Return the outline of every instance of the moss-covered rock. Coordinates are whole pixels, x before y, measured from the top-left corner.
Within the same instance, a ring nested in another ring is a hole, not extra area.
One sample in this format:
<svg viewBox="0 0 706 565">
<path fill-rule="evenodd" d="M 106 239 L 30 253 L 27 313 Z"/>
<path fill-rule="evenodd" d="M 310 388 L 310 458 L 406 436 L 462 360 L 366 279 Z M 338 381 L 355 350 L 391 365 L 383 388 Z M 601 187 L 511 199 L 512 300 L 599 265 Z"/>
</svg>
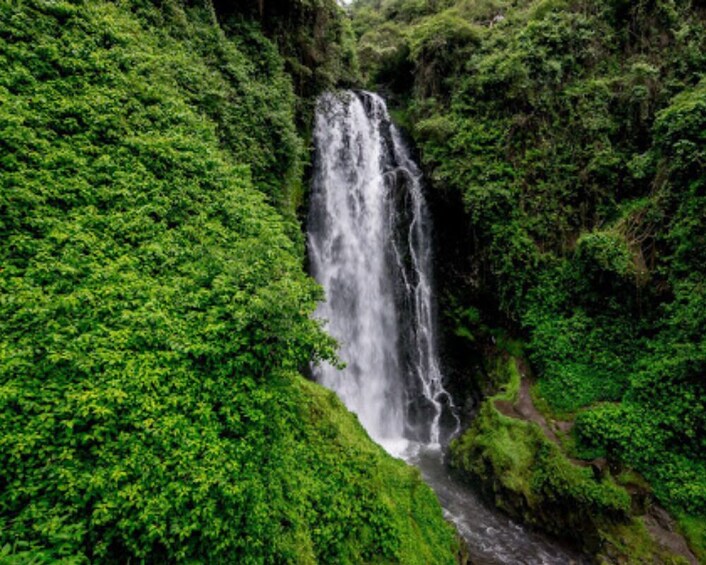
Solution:
<svg viewBox="0 0 706 565">
<path fill-rule="evenodd" d="M 627 558 L 631 563 L 658 558 L 665 563 L 680 563 L 680 558 L 661 548 L 650 536 L 643 522 L 632 514 L 631 497 L 625 489 L 614 481 L 608 470 L 569 459 L 557 443 L 551 440 L 536 422 L 523 420 L 520 414 L 508 415 L 512 406 L 518 401 L 521 377 L 517 369 L 515 359 L 508 357 L 497 362 L 496 378 L 506 383 L 503 391 L 484 401 L 477 416 L 468 430 L 451 445 L 452 465 L 466 473 L 481 490 L 495 505 L 521 521 L 559 536 L 571 539 L 598 561 L 619 562 Z"/>
</svg>

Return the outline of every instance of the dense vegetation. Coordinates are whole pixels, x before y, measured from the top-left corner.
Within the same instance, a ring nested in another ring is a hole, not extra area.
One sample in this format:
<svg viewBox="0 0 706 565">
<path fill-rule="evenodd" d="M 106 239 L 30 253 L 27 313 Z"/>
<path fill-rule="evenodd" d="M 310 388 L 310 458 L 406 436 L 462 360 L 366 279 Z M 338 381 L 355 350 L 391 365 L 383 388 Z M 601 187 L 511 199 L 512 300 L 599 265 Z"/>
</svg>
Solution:
<svg viewBox="0 0 706 565">
<path fill-rule="evenodd" d="M 321 291 L 302 271 L 302 240 L 292 212 L 301 197 L 304 145 L 295 126 L 298 103 L 282 55 L 249 11 L 216 12 L 210 2 L 127 0 L 117 2 L 31 0 L 0 2 L 0 476 L 0 560 L 4 562 L 166 562 L 289 563 L 385 561 L 412 563 L 453 562 L 454 538 L 431 491 L 421 481 L 418 473 L 383 453 L 335 398 L 298 374 L 310 361 L 331 357 L 332 344 L 310 316 Z M 334 3 L 321 1 L 333 26 L 340 14 Z M 330 75 L 336 67 L 324 57 L 320 61 Z M 292 2 L 305 13 L 312 2 Z M 339 79 L 325 74 L 318 86 Z M 292 33 L 305 34 L 305 20 Z"/>
<path fill-rule="evenodd" d="M 598 563 L 659 563 L 685 565 L 686 561 L 670 547 L 663 547 L 639 516 L 645 513 L 650 502 L 641 479 L 626 471 L 614 478 L 601 460 L 586 462 L 567 458 L 560 445 L 548 437 L 537 423 L 520 418 L 512 407 L 517 404 L 520 395 L 521 379 L 517 358 L 502 353 L 487 361 L 491 378 L 502 384 L 499 392 L 482 404 L 469 429 L 451 445 L 453 465 L 476 479 L 475 484 L 500 508 L 526 523 L 573 542 Z"/>
<path fill-rule="evenodd" d="M 658 500 L 677 515 L 695 547 L 706 548 L 706 288 L 704 284 L 706 221 L 706 15 L 702 3 L 685 0 L 359 0 L 354 8 L 361 63 L 370 83 L 383 85 L 397 101 L 416 140 L 438 198 L 459 198 L 464 203 L 467 251 L 457 266 L 458 275 L 444 279 L 447 323 L 457 324 L 457 333 L 481 341 L 477 333 L 497 325 L 522 336 L 539 381 L 534 394 L 549 416 L 576 421 L 574 454 L 588 459 L 606 455 L 614 466 L 633 467 L 647 478 Z"/>
<path fill-rule="evenodd" d="M 466 460 L 456 463 L 465 467 L 478 466 L 478 474 L 484 471 L 480 468 L 485 465 L 497 466 L 492 473 L 501 482 L 515 482 L 520 489 L 527 489 L 519 500 L 530 503 L 544 490 L 551 491 L 556 495 L 557 505 L 549 519 L 555 520 L 554 533 L 563 533 L 569 519 L 568 535 L 573 535 L 590 526 L 592 521 L 613 515 L 619 517 L 628 513 L 630 500 L 626 493 L 608 481 L 595 482 L 590 468 L 581 468 L 572 465 L 560 455 L 558 447 L 548 440 L 537 426 L 522 420 L 506 416 L 494 408 L 494 403 L 484 403 L 475 424 L 479 436 L 486 434 L 491 437 L 477 437 L 472 433 L 465 434 L 459 441 L 459 448 L 453 454 Z M 495 368 L 505 385 L 502 391 L 491 398 L 495 402 L 513 402 L 517 400 L 520 384 L 520 375 L 514 360 L 497 359 Z M 538 507 L 526 509 L 526 520 L 540 522 L 536 515 L 544 509 Z M 576 513 L 565 517 L 560 515 L 568 507 Z M 483 453 L 486 449 L 498 451 L 488 456 L 486 461 Z M 463 449 L 465 441 L 469 443 L 468 449 Z M 491 419 L 491 423 L 483 423 L 483 419 Z"/>
</svg>

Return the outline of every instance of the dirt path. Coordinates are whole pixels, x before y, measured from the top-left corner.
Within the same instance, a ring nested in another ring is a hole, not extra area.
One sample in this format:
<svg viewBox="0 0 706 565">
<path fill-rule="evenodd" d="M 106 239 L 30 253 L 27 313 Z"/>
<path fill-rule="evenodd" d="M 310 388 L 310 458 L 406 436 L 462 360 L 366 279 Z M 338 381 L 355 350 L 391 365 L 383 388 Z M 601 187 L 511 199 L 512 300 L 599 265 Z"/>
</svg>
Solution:
<svg viewBox="0 0 706 565">
<path fill-rule="evenodd" d="M 530 392 L 531 382 L 527 375 L 527 368 L 523 360 L 515 359 L 516 366 L 521 378 L 518 399 L 515 403 L 504 400 L 495 400 L 495 406 L 499 412 L 509 417 L 534 422 L 541 428 L 548 439 L 561 447 L 561 441 L 554 429 L 549 424 L 545 418 L 534 405 Z M 559 422 L 558 427 L 564 433 L 568 433 L 573 425 L 573 422 Z M 577 464 L 582 464 L 577 460 Z"/>
</svg>

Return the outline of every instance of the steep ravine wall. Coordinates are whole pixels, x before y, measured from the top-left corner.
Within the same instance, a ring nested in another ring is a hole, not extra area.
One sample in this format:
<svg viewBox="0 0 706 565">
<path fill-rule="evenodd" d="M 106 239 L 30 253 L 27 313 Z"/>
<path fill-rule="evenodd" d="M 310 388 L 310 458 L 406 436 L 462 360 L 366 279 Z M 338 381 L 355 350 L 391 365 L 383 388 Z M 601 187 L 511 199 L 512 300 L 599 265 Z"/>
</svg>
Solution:
<svg viewBox="0 0 706 565">
<path fill-rule="evenodd" d="M 560 0 L 415 2 L 408 0 L 358 1 L 353 4 L 353 25 L 358 36 L 361 67 L 370 81 L 388 89 L 399 103 L 397 113 L 415 138 L 437 215 L 439 258 L 440 304 L 451 389 L 468 399 L 497 390 L 503 381 L 493 366 L 498 355 L 522 356 L 534 371 L 532 400 L 547 422 L 559 429 L 563 452 L 587 463 L 605 457 L 610 475 L 633 491 L 646 491 L 672 514 L 697 556 L 706 557 L 706 489 L 704 376 L 704 322 L 703 253 L 704 215 L 703 132 L 706 116 L 703 75 L 706 32 L 703 7 L 697 2 L 660 0 L 643 2 Z"/>
<path fill-rule="evenodd" d="M 575 459 L 569 455 L 572 423 L 547 419 L 534 405 L 535 392 L 530 391 L 536 382 L 523 349 L 526 334 L 517 322 L 503 315 L 489 283 L 492 279 L 477 258 L 483 252 L 477 248 L 472 221 L 457 193 L 439 184 L 429 184 L 426 191 L 434 223 L 435 275 L 438 293 L 441 351 L 445 376 L 462 414 L 464 431 L 451 446 L 451 466 L 467 477 L 469 488 L 479 489 L 489 504 L 493 504 L 517 520 L 568 541 L 597 563 L 631 563 L 698 564 L 698 559 L 675 521 L 656 502 L 647 483 L 635 473 L 622 473 L 621 467 L 611 467 L 605 459 L 590 461 Z M 406 116 L 406 109 L 399 107 L 398 115 Z"/>
</svg>

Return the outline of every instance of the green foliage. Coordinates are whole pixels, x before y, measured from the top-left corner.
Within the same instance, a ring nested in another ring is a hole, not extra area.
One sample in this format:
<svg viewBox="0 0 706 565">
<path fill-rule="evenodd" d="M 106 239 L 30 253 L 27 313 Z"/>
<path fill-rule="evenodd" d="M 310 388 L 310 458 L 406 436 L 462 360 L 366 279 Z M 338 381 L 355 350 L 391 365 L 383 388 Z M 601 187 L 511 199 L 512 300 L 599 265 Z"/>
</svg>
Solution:
<svg viewBox="0 0 706 565">
<path fill-rule="evenodd" d="M 679 439 L 670 428 L 665 428 L 663 414 L 656 423 L 650 423 L 643 407 L 638 404 L 624 404 L 618 405 L 605 405 L 580 414 L 577 423 L 577 432 L 582 444 L 588 446 L 601 446 L 609 455 L 616 452 L 622 454 L 629 464 L 637 468 L 645 470 L 645 476 L 654 486 L 656 495 L 664 500 L 669 500 L 672 505 L 684 512 L 698 514 L 706 502 L 706 465 L 680 446 Z"/>
<path fill-rule="evenodd" d="M 264 0 L 240 0 L 236 3 L 225 0 L 214 0 L 215 11 L 228 27 L 242 21 L 257 20 L 262 31 L 276 43 L 285 60 L 287 68 L 293 79 L 296 91 L 300 96 L 299 102 L 308 107 L 313 101 L 309 98 L 326 89 L 330 89 L 343 84 L 349 85 L 357 82 L 359 71 L 354 35 L 350 20 L 336 0 L 294 0 L 283 2 Z"/>
<path fill-rule="evenodd" d="M 481 33 L 478 28 L 459 16 L 456 9 L 449 9 L 424 19 L 409 31 L 409 56 L 415 61 L 416 71 L 416 83 L 418 88 L 422 89 L 421 96 L 439 96 L 443 91 L 444 87 L 443 83 L 449 75 L 453 75 L 459 57 L 459 53 L 479 43 Z"/>
<path fill-rule="evenodd" d="M 358 52 L 364 75 L 367 80 L 380 80 L 405 83 L 408 73 L 399 70 L 408 56 L 409 47 L 406 40 L 406 36 L 400 26 L 389 21 L 373 27 L 360 38 Z"/>
<path fill-rule="evenodd" d="M 331 504 L 331 508 L 325 511 L 338 514 L 329 517 L 317 535 L 322 535 L 321 548 L 328 548 L 327 552 L 317 554 L 317 562 L 396 562 L 422 565 L 428 563 L 454 563 L 455 530 L 441 518 L 441 510 L 434 494 L 423 482 L 418 470 L 386 455 L 383 450 L 368 439 L 354 416 L 347 412 L 334 394 L 304 380 L 299 380 L 309 396 L 310 419 L 315 430 L 300 447 L 301 454 L 314 464 L 300 464 L 310 477 L 305 483 L 315 486 L 318 490 L 310 499 L 314 505 Z M 344 500 L 339 493 L 342 489 L 349 494 Z M 343 455 L 350 464 L 340 465 Z M 337 544 L 344 544 L 345 552 L 341 551 Z M 351 535 L 352 527 L 356 532 L 360 535 Z M 354 458 L 348 456 L 352 453 L 359 454 Z M 325 463 L 316 463 L 317 458 Z"/>
<path fill-rule="evenodd" d="M 413 131 L 436 195 L 454 192 L 463 199 L 474 246 L 466 274 L 479 297 L 493 295 L 499 302 L 498 320 L 513 320 L 526 337 L 528 353 L 540 378 L 538 390 L 552 412 L 568 417 L 580 411 L 576 428 L 583 454 L 608 453 L 612 461 L 633 466 L 650 480 L 658 500 L 672 511 L 702 518 L 706 515 L 703 479 L 706 474 L 706 395 L 703 388 L 706 369 L 706 212 L 704 163 L 706 159 L 706 22 L 699 2 L 660 0 L 649 2 L 558 0 L 526 0 L 519 2 L 457 0 L 404 18 L 380 12 L 407 42 L 409 53 L 398 69 L 414 68 L 415 83 L 408 88 Z M 475 29 L 450 49 L 423 49 L 425 34 L 413 32 L 437 27 L 453 13 L 453 29 Z M 472 305 L 472 298 L 459 296 L 454 303 Z M 439 73 L 425 74 L 436 65 Z"/>
<path fill-rule="evenodd" d="M 380 2 L 371 1 L 356 1 L 351 8 L 354 18 L 353 27 L 359 39 L 358 50 L 365 80 L 373 84 L 383 82 L 397 90 L 408 88 L 414 69 L 417 85 L 423 84 L 430 96 L 441 89 L 441 84 L 436 84 L 454 70 L 453 65 L 458 58 L 457 50 L 466 48 L 467 43 L 474 40 L 478 30 L 458 15 L 455 8 L 436 13 L 437 10 L 445 6 L 447 2 L 431 0 L 387 0 Z M 416 70 L 406 63 L 410 60 L 415 61 Z M 419 79 L 423 73 L 425 80 Z"/>
<path fill-rule="evenodd" d="M 577 309 L 570 317 L 548 316 L 536 325 L 533 331 L 531 345 L 535 361 L 543 376 L 538 389 L 554 409 L 564 412 L 571 412 L 597 401 L 612 401 L 619 400 L 628 384 L 627 377 L 635 353 L 631 348 L 630 335 L 633 329 L 628 326 L 618 327 L 608 323 L 604 326 L 599 325 L 583 311 Z"/>
<path fill-rule="evenodd" d="M 630 499 L 627 493 L 607 478 L 596 478 L 590 468 L 582 468 L 568 461 L 557 446 L 548 440 L 537 424 L 505 416 L 497 410 L 495 402 L 514 403 L 517 399 L 520 380 L 513 357 L 499 363 L 496 371 L 499 379 L 509 379 L 505 390 L 484 402 L 470 429 L 452 444 L 453 464 L 480 480 L 482 489 L 506 510 L 525 521 L 562 535 L 567 535 L 586 543 L 587 532 L 593 537 L 615 522 L 626 522 L 630 506 Z"/>
<path fill-rule="evenodd" d="M 2 562 L 190 562 L 291 563 L 383 561 L 413 563 L 452 562 L 455 539 L 433 495 L 415 472 L 374 445 L 353 416 L 331 395 L 297 374 L 311 361 L 332 358 L 332 343 L 311 316 L 321 291 L 302 271 L 301 246 L 290 237 L 291 227 L 271 201 L 286 213 L 293 184 L 299 183 L 301 146 L 293 124 L 295 99 L 279 54 L 253 23 L 220 29 L 207 8 L 186 8 L 179 2 L 33 1 L 0 3 L 0 242 L 0 552 Z"/>
<path fill-rule="evenodd" d="M 697 557 L 703 562 L 706 558 L 706 521 L 701 517 L 686 516 L 682 514 L 678 516 L 680 526 L 689 540 L 692 542 L 692 547 Z"/>
<path fill-rule="evenodd" d="M 602 231 L 584 235 L 577 241 L 577 261 L 583 264 L 584 269 L 588 271 L 596 270 L 601 272 L 612 273 L 623 276 L 631 274 L 632 260 L 632 255 L 624 239 L 614 232 Z"/>
</svg>

